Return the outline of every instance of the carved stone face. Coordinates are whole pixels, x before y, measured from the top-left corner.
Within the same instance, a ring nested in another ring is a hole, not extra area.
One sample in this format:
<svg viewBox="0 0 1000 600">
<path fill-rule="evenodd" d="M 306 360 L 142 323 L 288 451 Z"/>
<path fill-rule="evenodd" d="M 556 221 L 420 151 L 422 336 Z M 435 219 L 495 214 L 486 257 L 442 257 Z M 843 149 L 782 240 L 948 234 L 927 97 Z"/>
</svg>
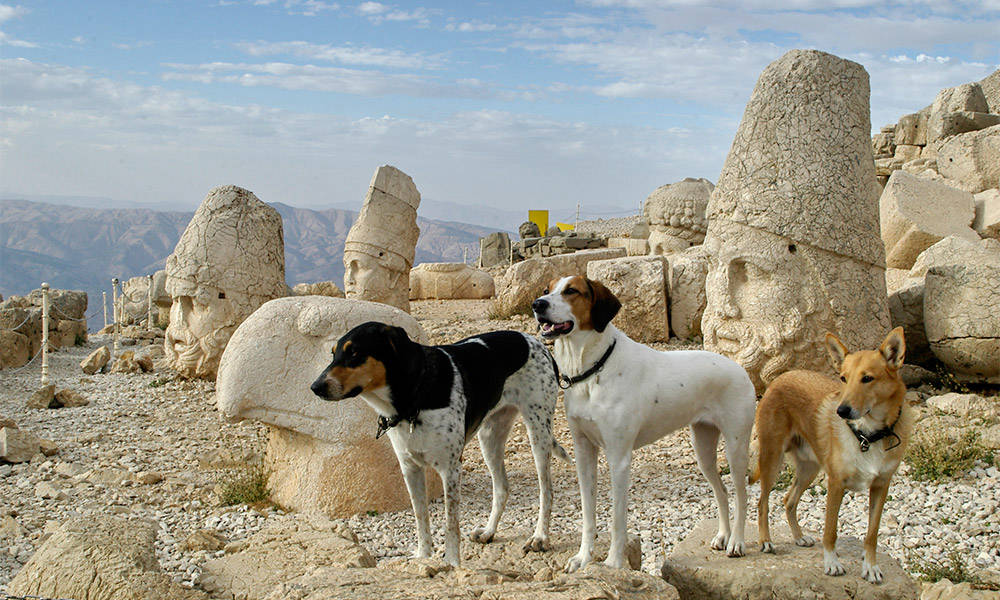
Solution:
<svg viewBox="0 0 1000 600">
<path fill-rule="evenodd" d="M 388 266 L 388 262 L 364 252 L 345 250 L 344 254 L 345 272 L 344 284 L 346 297 L 353 299 L 360 299 L 385 303 L 407 311 L 409 306 L 408 271 L 393 269 Z M 400 285 L 405 279 L 406 285 Z"/>
<path fill-rule="evenodd" d="M 735 360 L 746 368 L 759 392 L 778 375 L 791 368 L 811 368 L 825 371 L 825 355 L 820 344 L 825 330 L 834 330 L 834 324 L 826 303 L 822 280 L 817 276 L 814 264 L 816 250 L 790 241 L 780 236 L 730 222 L 715 223 L 704 244 L 710 258 L 706 283 L 706 307 L 702 324 L 706 349 L 718 352 Z"/>
<path fill-rule="evenodd" d="M 241 299 L 213 289 L 201 288 L 188 295 L 175 296 L 171 305 L 169 325 L 165 334 L 168 354 L 174 358 L 173 366 L 181 375 L 191 378 L 214 378 L 222 353 L 232 334 L 242 320 L 242 312 L 237 319 L 235 306 Z"/>
</svg>

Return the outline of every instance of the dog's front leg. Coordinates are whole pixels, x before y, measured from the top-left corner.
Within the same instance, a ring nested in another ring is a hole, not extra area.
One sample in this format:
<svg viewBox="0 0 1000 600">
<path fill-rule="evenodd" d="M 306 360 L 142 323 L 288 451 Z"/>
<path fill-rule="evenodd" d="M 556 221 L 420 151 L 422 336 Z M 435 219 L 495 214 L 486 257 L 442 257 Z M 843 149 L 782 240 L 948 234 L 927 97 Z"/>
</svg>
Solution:
<svg viewBox="0 0 1000 600">
<path fill-rule="evenodd" d="M 454 566 L 459 566 L 460 552 L 459 503 L 460 495 L 460 465 L 452 465 L 446 470 L 438 470 L 444 484 L 445 506 L 445 562 Z"/>
<path fill-rule="evenodd" d="M 824 552 L 824 572 L 831 576 L 841 576 L 847 572 L 838 559 L 836 552 L 837 528 L 840 509 L 845 491 L 842 480 L 838 477 L 830 476 L 828 480 L 828 489 L 826 505 L 825 523 L 823 540 Z"/>
<path fill-rule="evenodd" d="M 888 481 L 875 480 L 870 489 L 868 528 L 864 543 L 865 553 L 862 569 L 862 577 L 871 583 L 880 584 L 883 579 L 882 573 L 876 562 L 877 539 L 882 513 L 888 490 Z"/>
<path fill-rule="evenodd" d="M 418 546 L 413 558 L 426 558 L 432 555 L 433 549 L 432 540 L 430 532 L 427 498 L 425 486 L 425 472 L 422 466 L 408 460 L 401 460 L 401 467 L 413 508 L 417 529 Z"/>
<path fill-rule="evenodd" d="M 578 570 L 591 562 L 593 545 L 596 532 L 596 487 L 597 447 L 569 420 L 570 428 L 574 443 L 576 464 L 581 497 L 583 520 L 583 525 L 580 549 L 576 555 L 570 558 L 565 567 L 567 574 Z"/>
<path fill-rule="evenodd" d="M 612 521 L 610 529 L 611 537 L 609 552 L 604 564 L 613 568 L 622 568 L 625 564 L 625 546 L 627 538 L 627 511 L 631 464 L 631 444 L 627 447 L 608 444 L 606 452 L 611 477 Z"/>
</svg>

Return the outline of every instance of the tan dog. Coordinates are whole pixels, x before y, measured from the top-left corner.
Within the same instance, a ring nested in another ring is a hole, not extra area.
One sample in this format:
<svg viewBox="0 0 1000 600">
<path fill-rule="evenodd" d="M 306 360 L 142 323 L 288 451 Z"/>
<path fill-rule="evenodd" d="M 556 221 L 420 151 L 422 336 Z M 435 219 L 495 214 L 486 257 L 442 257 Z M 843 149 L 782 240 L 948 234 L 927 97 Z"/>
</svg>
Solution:
<svg viewBox="0 0 1000 600">
<path fill-rule="evenodd" d="M 828 332 L 826 340 L 831 359 L 839 367 L 841 383 L 817 372 L 799 370 L 785 373 L 771 383 L 758 406 L 755 424 L 759 442 L 759 462 L 749 482 L 761 481 L 761 494 L 758 506 L 759 537 L 762 552 L 773 552 L 768 521 L 768 498 L 786 451 L 795 465 L 795 479 L 784 499 L 786 517 L 797 546 L 811 546 L 815 541 L 803 535 L 796 516 L 798 502 L 821 468 L 828 474 L 824 538 L 824 572 L 834 577 L 846 572 L 835 552 L 838 517 L 845 490 L 870 490 L 869 515 L 862 575 L 870 583 L 882 583 L 882 573 L 876 563 L 877 534 L 890 480 L 905 455 L 915 416 L 904 399 L 906 389 L 899 375 L 905 352 L 903 330 L 899 327 L 890 332 L 877 351 L 862 351 L 849 354 L 838 338 Z"/>
</svg>

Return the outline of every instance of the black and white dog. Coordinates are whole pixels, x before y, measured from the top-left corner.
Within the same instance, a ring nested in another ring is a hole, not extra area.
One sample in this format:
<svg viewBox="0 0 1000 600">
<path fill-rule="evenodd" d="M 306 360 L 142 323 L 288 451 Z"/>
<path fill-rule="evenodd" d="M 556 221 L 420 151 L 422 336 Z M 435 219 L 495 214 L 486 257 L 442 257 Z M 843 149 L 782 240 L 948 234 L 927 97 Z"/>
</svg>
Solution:
<svg viewBox="0 0 1000 600">
<path fill-rule="evenodd" d="M 473 336 L 451 345 L 425 346 L 411 341 L 404 329 L 372 321 L 355 327 L 341 338 L 333 350 L 333 360 L 312 385 L 313 392 L 325 400 L 336 401 L 360 395 L 379 415 L 379 434 L 387 430 L 403 474 L 415 513 L 418 542 L 415 557 L 429 557 L 432 550 L 424 475 L 424 467 L 434 468 L 444 484 L 446 520 L 445 561 L 456 566 L 459 561 L 459 497 L 462 450 L 473 434 L 477 434 L 493 484 L 492 508 L 487 524 L 471 533 L 470 539 L 482 543 L 492 541 L 509 493 L 503 457 L 505 443 L 518 411 L 522 414 L 527 428 L 539 482 L 539 514 L 533 536 L 524 549 L 540 551 L 547 548 L 552 496 L 549 465 L 552 450 L 568 461 L 565 450 L 555 442 L 551 427 L 558 392 L 554 361 L 540 340 L 516 331 L 499 331 Z"/>
</svg>

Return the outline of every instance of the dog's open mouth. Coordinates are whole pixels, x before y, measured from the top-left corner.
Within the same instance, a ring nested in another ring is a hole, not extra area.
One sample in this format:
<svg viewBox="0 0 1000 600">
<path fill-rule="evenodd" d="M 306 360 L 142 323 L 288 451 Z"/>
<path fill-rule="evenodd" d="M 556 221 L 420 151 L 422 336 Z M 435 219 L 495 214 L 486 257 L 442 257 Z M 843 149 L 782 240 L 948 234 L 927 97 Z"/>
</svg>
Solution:
<svg viewBox="0 0 1000 600">
<path fill-rule="evenodd" d="M 560 323 L 553 323 L 547 320 L 539 319 L 540 330 L 543 337 L 550 338 L 569 333 L 573 328 L 573 321 L 568 321 Z"/>
</svg>

